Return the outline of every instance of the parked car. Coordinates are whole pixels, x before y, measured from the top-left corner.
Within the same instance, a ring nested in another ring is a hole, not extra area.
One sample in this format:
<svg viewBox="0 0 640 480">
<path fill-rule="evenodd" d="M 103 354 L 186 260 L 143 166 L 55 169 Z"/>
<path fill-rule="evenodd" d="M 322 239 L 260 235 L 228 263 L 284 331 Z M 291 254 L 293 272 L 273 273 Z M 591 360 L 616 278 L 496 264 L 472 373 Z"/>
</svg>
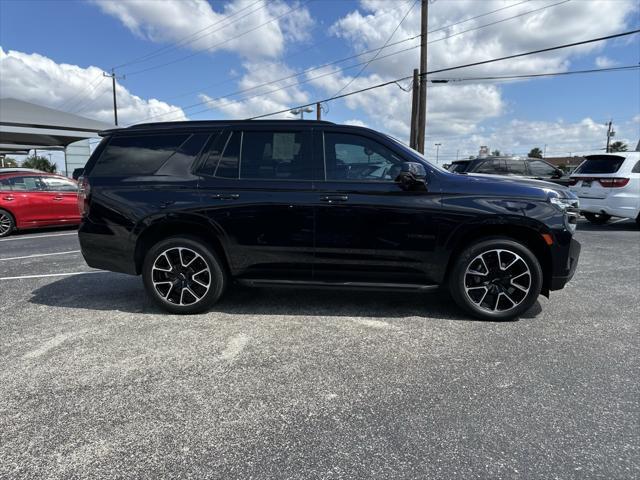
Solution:
<svg viewBox="0 0 640 480">
<path fill-rule="evenodd" d="M 367 128 L 312 121 L 206 121 L 140 125 L 101 133 L 105 136 L 88 161 L 78 194 L 83 218 L 79 233 L 82 252 L 89 266 L 141 276 L 149 296 L 165 310 L 179 314 L 201 312 L 213 305 L 231 282 L 257 286 L 267 285 L 375 289 L 390 291 L 427 291 L 445 287 L 461 307 L 478 318 L 500 320 L 520 315 L 531 307 L 539 295 L 562 288 L 573 277 L 581 247 L 573 238 L 578 212 L 577 199 L 567 188 L 507 177 L 454 175 L 427 162 L 424 157 L 394 139 Z"/>
<path fill-rule="evenodd" d="M 471 160 L 454 161 L 448 171 L 459 173 L 478 173 L 498 175 L 512 175 L 551 182 L 565 186 L 569 186 L 569 176 L 564 174 L 562 170 L 543 160 L 535 158 L 507 157 L 491 157 L 478 158 Z"/>
<path fill-rule="evenodd" d="M 44 173 L 39 171 L 22 171 L 0 172 L 0 237 L 9 236 L 14 230 L 71 225 L 76 225 L 80 223 L 80 215 L 77 203 L 77 183 L 62 176 Z"/>
<path fill-rule="evenodd" d="M 640 226 L 640 152 L 620 152 L 585 156 L 585 160 L 571 175 L 570 188 L 580 199 L 580 211 L 591 222 L 595 224 L 604 224 L 613 216 L 634 219 Z"/>
</svg>

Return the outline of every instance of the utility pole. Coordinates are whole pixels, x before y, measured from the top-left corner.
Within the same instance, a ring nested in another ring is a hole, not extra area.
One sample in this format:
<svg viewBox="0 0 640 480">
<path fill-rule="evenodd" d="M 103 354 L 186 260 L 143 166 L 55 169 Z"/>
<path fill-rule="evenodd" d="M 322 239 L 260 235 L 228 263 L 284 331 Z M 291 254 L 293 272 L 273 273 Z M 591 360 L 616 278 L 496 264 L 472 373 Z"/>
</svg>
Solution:
<svg viewBox="0 0 640 480">
<path fill-rule="evenodd" d="M 427 93 L 426 89 L 427 81 L 426 75 L 427 69 L 427 41 L 428 19 L 428 0 L 421 0 L 421 37 L 420 60 L 420 81 L 419 104 L 418 129 L 417 134 L 418 141 L 417 144 L 417 149 L 420 153 L 424 153 L 426 121 L 427 101 L 426 95 Z"/>
<path fill-rule="evenodd" d="M 106 74 L 108 73 L 103 72 L 103 76 L 105 77 L 109 77 L 112 79 L 113 99 L 113 103 L 114 117 L 115 125 L 118 126 L 117 104 L 116 89 L 116 79 L 117 77 L 115 73 L 114 69 L 112 69 L 111 74 Z M 122 76 L 121 79 L 122 79 L 126 78 Z"/>
<path fill-rule="evenodd" d="M 418 138 L 417 134 L 418 128 L 418 114 L 420 90 L 420 78 L 418 69 L 414 69 L 413 72 L 412 95 L 412 108 L 411 112 L 410 135 L 410 147 L 417 151 L 418 148 Z"/>
<path fill-rule="evenodd" d="M 612 131 L 612 122 L 611 119 L 608 123 L 607 137 L 606 148 L 606 153 L 609 153 L 610 151 L 610 140 L 613 135 L 614 137 L 615 132 Z"/>
<path fill-rule="evenodd" d="M 435 143 L 436 149 L 436 165 L 440 164 L 439 163 L 439 149 L 442 144 L 440 143 Z"/>
<path fill-rule="evenodd" d="M 316 116 L 318 121 L 322 120 L 321 119 L 321 104 L 322 103 L 318 102 L 316 104 Z"/>
</svg>

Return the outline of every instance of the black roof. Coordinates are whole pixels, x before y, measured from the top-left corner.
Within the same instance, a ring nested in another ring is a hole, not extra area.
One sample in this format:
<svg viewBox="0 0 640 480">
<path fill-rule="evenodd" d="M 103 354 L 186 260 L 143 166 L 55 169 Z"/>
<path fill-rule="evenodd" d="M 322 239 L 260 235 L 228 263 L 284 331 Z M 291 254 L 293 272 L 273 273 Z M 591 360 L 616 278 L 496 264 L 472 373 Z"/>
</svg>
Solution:
<svg viewBox="0 0 640 480">
<path fill-rule="evenodd" d="M 258 124 L 262 126 L 302 124 L 307 125 L 332 125 L 333 122 L 317 120 L 298 120 L 292 119 L 290 120 L 209 120 L 187 121 L 164 122 L 144 123 L 122 128 L 111 129 L 100 132 L 100 135 L 109 134 L 115 132 L 146 131 L 155 131 L 169 129 L 204 128 L 219 128 L 224 126 Z"/>
</svg>

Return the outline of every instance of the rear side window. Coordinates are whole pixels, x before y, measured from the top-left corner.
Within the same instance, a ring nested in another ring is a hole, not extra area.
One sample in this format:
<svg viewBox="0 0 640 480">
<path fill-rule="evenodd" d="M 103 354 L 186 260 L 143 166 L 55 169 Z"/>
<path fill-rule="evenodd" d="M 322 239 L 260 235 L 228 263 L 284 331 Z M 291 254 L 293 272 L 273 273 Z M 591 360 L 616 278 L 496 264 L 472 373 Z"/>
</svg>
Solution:
<svg viewBox="0 0 640 480">
<path fill-rule="evenodd" d="M 0 179 L 0 191 L 4 191 L 11 190 L 11 187 L 9 181 L 6 179 Z"/>
<path fill-rule="evenodd" d="M 640 161 L 637 161 L 632 170 L 632 173 L 640 173 Z"/>
<path fill-rule="evenodd" d="M 63 192 L 76 192 L 78 188 L 76 183 L 72 181 L 63 178 L 55 177 L 42 177 L 42 181 L 43 181 L 48 191 Z"/>
<path fill-rule="evenodd" d="M 152 174 L 160 168 L 189 138 L 191 134 L 176 134 L 172 135 L 151 135 L 129 136 L 117 136 L 113 137 L 98 160 L 91 172 L 91 176 L 114 176 L 147 175 Z"/>
<path fill-rule="evenodd" d="M 519 175 L 527 175 L 525 163 L 523 160 L 513 159 L 507 159 L 506 162 L 507 167 L 510 174 Z"/>
<path fill-rule="evenodd" d="M 585 161 L 573 172 L 576 174 L 607 174 L 616 173 L 624 162 L 625 157 L 613 155 L 595 155 L 587 157 Z"/>
<path fill-rule="evenodd" d="M 308 148 L 303 148 L 303 132 L 267 131 L 243 131 L 240 167 L 240 178 L 247 179 L 271 179 L 278 180 L 283 179 L 296 180 L 313 179 L 313 165 L 311 156 Z"/>
<path fill-rule="evenodd" d="M 475 170 L 477 173 L 502 174 L 508 173 L 505 160 L 500 159 L 500 160 L 495 159 L 493 160 L 488 160 L 484 162 Z"/>
<path fill-rule="evenodd" d="M 465 172 L 469 164 L 469 162 L 460 162 L 458 163 L 454 162 L 449 169 L 449 171 L 454 172 Z"/>
<path fill-rule="evenodd" d="M 158 175 L 172 175 L 177 176 L 189 173 L 194 162 L 202 150 L 210 135 L 208 134 L 193 134 L 190 138 L 181 145 L 177 150 L 163 165 L 157 172 Z"/>
</svg>

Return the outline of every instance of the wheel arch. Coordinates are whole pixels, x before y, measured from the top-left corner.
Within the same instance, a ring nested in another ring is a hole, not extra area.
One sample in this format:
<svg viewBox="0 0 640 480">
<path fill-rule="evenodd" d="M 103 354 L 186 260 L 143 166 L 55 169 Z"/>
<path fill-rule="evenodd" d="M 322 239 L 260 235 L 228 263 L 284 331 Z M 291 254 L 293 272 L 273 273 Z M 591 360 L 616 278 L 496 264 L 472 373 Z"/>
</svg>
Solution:
<svg viewBox="0 0 640 480">
<path fill-rule="evenodd" d="M 448 276 L 455 260 L 462 250 L 471 244 L 480 240 L 492 237 L 501 237 L 511 239 L 521 243 L 531 250 L 538 260 L 542 269 L 543 275 L 542 289 L 541 293 L 548 297 L 551 285 L 552 267 L 552 257 L 549 245 L 547 245 L 540 231 L 532 226 L 505 224 L 483 224 L 470 226 L 459 232 L 450 240 L 449 248 L 451 253 L 448 259 L 445 276 L 445 283 L 448 279 Z"/>
<path fill-rule="evenodd" d="M 146 253 L 153 245 L 166 238 L 178 235 L 186 235 L 199 238 L 206 242 L 206 244 L 212 248 L 221 261 L 226 272 L 230 274 L 230 263 L 223 244 L 222 233 L 218 231 L 211 225 L 205 222 L 193 220 L 165 220 L 151 224 L 142 230 L 137 239 L 134 254 L 136 273 L 140 275 Z"/>
</svg>

